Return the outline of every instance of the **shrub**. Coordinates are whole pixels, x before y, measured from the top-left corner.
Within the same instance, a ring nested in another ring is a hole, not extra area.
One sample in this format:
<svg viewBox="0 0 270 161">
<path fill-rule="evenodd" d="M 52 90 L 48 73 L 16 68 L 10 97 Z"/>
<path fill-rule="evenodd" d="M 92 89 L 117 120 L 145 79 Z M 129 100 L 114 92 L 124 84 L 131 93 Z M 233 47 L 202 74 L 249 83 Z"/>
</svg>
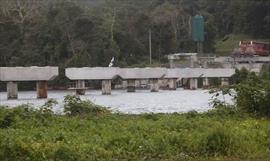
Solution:
<svg viewBox="0 0 270 161">
<path fill-rule="evenodd" d="M 45 104 L 40 107 L 39 112 L 43 113 L 41 114 L 52 115 L 53 114 L 53 110 L 52 112 L 53 106 L 54 106 L 58 104 L 58 102 L 54 99 L 50 99 L 46 102 L 45 103 Z"/>
<path fill-rule="evenodd" d="M 239 84 L 236 88 L 237 93 L 236 102 L 238 107 L 243 110 L 249 113 L 256 114 L 254 115 L 266 116 L 270 117 L 270 81 L 261 81 L 250 79 L 250 80 L 244 83 Z"/>
<path fill-rule="evenodd" d="M 105 113 L 108 113 L 109 111 L 109 110 L 103 107 L 96 105 L 90 101 L 84 101 L 79 98 L 80 97 L 75 96 L 67 95 L 64 100 L 64 110 L 65 114 L 69 115 L 70 116 L 79 116 L 94 115 L 99 116 Z"/>
</svg>

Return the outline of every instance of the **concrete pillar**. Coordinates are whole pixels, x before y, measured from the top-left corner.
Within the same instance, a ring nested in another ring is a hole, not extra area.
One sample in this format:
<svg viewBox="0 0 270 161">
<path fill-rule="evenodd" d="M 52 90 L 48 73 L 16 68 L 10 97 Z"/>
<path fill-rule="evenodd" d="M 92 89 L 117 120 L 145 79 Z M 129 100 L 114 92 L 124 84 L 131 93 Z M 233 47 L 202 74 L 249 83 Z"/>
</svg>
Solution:
<svg viewBox="0 0 270 161">
<path fill-rule="evenodd" d="M 221 78 L 221 85 L 224 86 L 228 86 L 229 84 L 229 78 Z"/>
<path fill-rule="evenodd" d="M 48 86 L 48 82 L 46 81 L 39 81 L 36 83 L 37 97 L 38 98 L 47 98 L 48 94 L 47 95 Z"/>
<path fill-rule="evenodd" d="M 14 82 L 10 81 L 12 82 L 7 82 L 7 98 L 10 99 L 17 99 L 18 97 L 18 87 L 17 82 Z"/>
<path fill-rule="evenodd" d="M 203 67 L 206 68 L 208 68 L 208 63 L 206 59 L 203 63 Z"/>
<path fill-rule="evenodd" d="M 168 79 L 169 90 L 176 90 L 177 86 L 176 88 L 176 80 L 178 79 L 173 78 L 172 79 Z"/>
<path fill-rule="evenodd" d="M 197 57 L 195 56 L 190 56 L 190 68 L 194 68 L 195 66 L 195 62 L 197 61 Z"/>
<path fill-rule="evenodd" d="M 203 87 L 209 87 L 209 78 L 203 78 Z"/>
<path fill-rule="evenodd" d="M 136 90 L 135 84 L 135 80 L 127 80 L 127 92 L 135 92 Z"/>
<path fill-rule="evenodd" d="M 190 83 L 189 81 L 190 89 L 197 89 L 198 87 L 198 79 L 196 78 L 190 78 Z"/>
<path fill-rule="evenodd" d="M 158 92 L 159 90 L 159 88 L 158 79 L 151 79 L 150 82 L 150 91 L 153 92 Z"/>
<path fill-rule="evenodd" d="M 173 59 L 169 59 L 170 68 L 174 68 L 174 60 Z"/>
<path fill-rule="evenodd" d="M 110 95 L 111 93 L 111 80 L 102 80 L 102 94 L 105 95 Z"/>
<path fill-rule="evenodd" d="M 194 61 L 192 57 L 190 57 L 190 68 L 194 68 Z"/>
<path fill-rule="evenodd" d="M 85 88 L 86 90 L 85 85 L 85 80 L 77 80 L 76 83 L 75 87 L 76 91 L 76 95 L 85 95 Z"/>
</svg>

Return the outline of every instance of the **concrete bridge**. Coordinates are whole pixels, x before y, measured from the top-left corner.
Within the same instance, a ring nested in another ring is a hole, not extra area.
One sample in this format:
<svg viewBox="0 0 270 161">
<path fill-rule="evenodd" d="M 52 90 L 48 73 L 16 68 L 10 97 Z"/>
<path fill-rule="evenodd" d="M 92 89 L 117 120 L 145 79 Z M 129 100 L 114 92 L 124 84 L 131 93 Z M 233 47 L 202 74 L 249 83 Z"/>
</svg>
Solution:
<svg viewBox="0 0 270 161">
<path fill-rule="evenodd" d="M 18 82 L 27 81 L 36 81 L 37 97 L 38 98 L 47 98 L 48 81 L 53 79 L 58 76 L 58 67 L 38 67 L 32 66 L 34 67 L 0 67 L 0 81 L 7 82 L 7 98 L 10 99 L 17 99 L 18 97 Z"/>
<path fill-rule="evenodd" d="M 220 78 L 221 80 L 221 85 L 229 85 L 229 78 L 233 76 L 235 73 L 235 69 L 229 68 L 177 68 L 173 69 L 168 69 L 165 77 L 168 81 L 169 89 L 176 89 L 176 81 L 180 81 L 179 80 L 188 82 L 190 90 L 191 89 L 197 89 L 198 87 L 198 79 L 201 78 L 203 79 L 203 87 L 207 87 L 210 85 L 209 80 L 209 79 L 214 78 Z"/>
<path fill-rule="evenodd" d="M 102 83 L 102 94 L 107 95 L 111 94 L 111 83 L 113 79 L 118 78 L 127 81 L 127 92 L 135 92 L 135 80 L 149 80 L 150 84 L 150 92 L 158 92 L 160 84 L 158 80 L 166 80 L 169 89 L 174 90 L 177 88 L 176 83 L 179 80 L 188 82 L 190 89 L 198 89 L 198 79 L 201 78 L 203 79 L 203 86 L 205 87 L 209 86 L 209 79 L 214 78 L 220 78 L 221 82 L 221 85 L 229 85 L 229 78 L 235 73 L 235 69 L 221 68 L 214 68 L 210 69 L 204 68 L 176 68 L 172 69 L 162 68 L 118 68 L 98 67 L 93 68 L 66 68 L 66 76 L 71 80 L 75 81 L 76 83 L 75 87 L 76 93 L 81 95 L 85 94 L 86 87 L 85 86 L 85 80 L 100 80 Z"/>
<path fill-rule="evenodd" d="M 188 82 L 189 88 L 192 89 L 198 89 L 198 79 L 203 79 L 203 86 L 205 87 L 209 86 L 209 79 L 214 78 L 220 78 L 221 82 L 221 85 L 229 85 L 229 79 L 235 72 L 235 70 L 231 68 L 175 68 L 171 69 L 163 68 L 129 68 L 107 67 L 85 67 L 81 68 L 68 68 L 65 70 L 67 79 L 68 78 L 71 80 L 75 81 L 74 89 L 78 95 L 84 95 L 87 88 L 84 81 L 91 80 L 100 80 L 102 88 L 102 95 L 110 95 L 112 88 L 112 80 L 119 78 L 127 82 L 127 92 L 136 92 L 136 85 L 135 81 L 142 80 L 147 80 L 150 85 L 150 92 L 158 92 L 161 84 L 159 80 L 165 80 L 166 84 L 171 90 L 175 90 L 177 88 L 176 83 L 178 81 L 184 82 Z M 53 79 L 58 76 L 58 67 L 0 67 L 0 81 L 7 82 L 7 91 L 8 99 L 18 99 L 18 82 L 27 81 L 33 81 L 37 82 L 37 98 L 47 98 L 48 81 Z"/>
<path fill-rule="evenodd" d="M 102 85 L 102 93 L 103 95 L 107 95 L 111 94 L 111 84 L 112 80 L 116 78 L 120 78 L 124 80 L 127 80 L 127 91 L 130 92 L 135 92 L 135 80 L 142 80 L 149 79 L 151 82 L 151 92 L 155 92 L 159 91 L 158 80 L 165 76 L 166 72 L 166 68 L 127 68 L 97 67 L 91 68 L 85 67 L 83 68 L 68 68 L 65 70 L 66 74 L 66 77 L 76 82 L 75 87 L 70 89 L 75 89 L 77 94 L 81 95 L 85 94 L 85 90 L 87 89 L 85 86 L 85 81 L 88 80 L 100 80 Z"/>
</svg>

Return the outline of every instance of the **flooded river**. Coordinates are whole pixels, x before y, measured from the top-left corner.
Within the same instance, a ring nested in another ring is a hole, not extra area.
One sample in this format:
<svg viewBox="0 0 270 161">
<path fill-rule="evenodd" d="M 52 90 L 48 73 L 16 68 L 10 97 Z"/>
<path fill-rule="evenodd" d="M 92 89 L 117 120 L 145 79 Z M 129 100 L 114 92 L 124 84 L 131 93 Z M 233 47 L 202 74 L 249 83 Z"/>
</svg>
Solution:
<svg viewBox="0 0 270 161">
<path fill-rule="evenodd" d="M 124 90 L 113 90 L 111 95 L 101 95 L 101 91 L 95 90 L 90 90 L 86 92 L 86 95 L 80 97 L 85 100 L 87 99 L 90 100 L 96 104 L 110 108 L 112 111 L 117 112 L 132 114 L 151 113 L 175 113 L 173 112 L 183 113 L 194 110 L 200 112 L 204 112 L 211 109 L 210 103 L 212 95 L 206 90 L 187 90 L 179 89 L 175 91 L 160 90 L 162 91 L 156 93 L 152 93 L 148 90 L 138 90 L 134 93 L 128 93 Z M 36 99 L 36 91 L 28 91 L 26 92 L 19 92 L 19 100 L 7 100 L 6 92 L 0 92 L 0 105 L 5 105 L 13 107 L 18 105 L 25 104 L 31 104 L 38 107 L 44 104 L 48 99 Z M 56 99 L 58 101 L 58 105 L 55 106 L 53 110 L 57 113 L 61 113 L 63 110 L 63 104 L 64 96 L 75 93 L 71 91 L 48 91 L 48 97 Z M 232 103 L 231 97 L 226 96 L 227 103 Z"/>
</svg>

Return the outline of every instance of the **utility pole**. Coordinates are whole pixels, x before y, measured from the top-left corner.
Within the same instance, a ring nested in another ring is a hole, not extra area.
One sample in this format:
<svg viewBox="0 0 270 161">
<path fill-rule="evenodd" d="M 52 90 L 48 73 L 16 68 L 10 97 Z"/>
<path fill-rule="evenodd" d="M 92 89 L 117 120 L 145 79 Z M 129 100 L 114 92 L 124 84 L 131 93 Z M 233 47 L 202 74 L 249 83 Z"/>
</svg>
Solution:
<svg viewBox="0 0 270 161">
<path fill-rule="evenodd" d="M 151 66 L 152 63 L 152 38 L 151 27 L 149 30 L 149 60 Z"/>
</svg>

